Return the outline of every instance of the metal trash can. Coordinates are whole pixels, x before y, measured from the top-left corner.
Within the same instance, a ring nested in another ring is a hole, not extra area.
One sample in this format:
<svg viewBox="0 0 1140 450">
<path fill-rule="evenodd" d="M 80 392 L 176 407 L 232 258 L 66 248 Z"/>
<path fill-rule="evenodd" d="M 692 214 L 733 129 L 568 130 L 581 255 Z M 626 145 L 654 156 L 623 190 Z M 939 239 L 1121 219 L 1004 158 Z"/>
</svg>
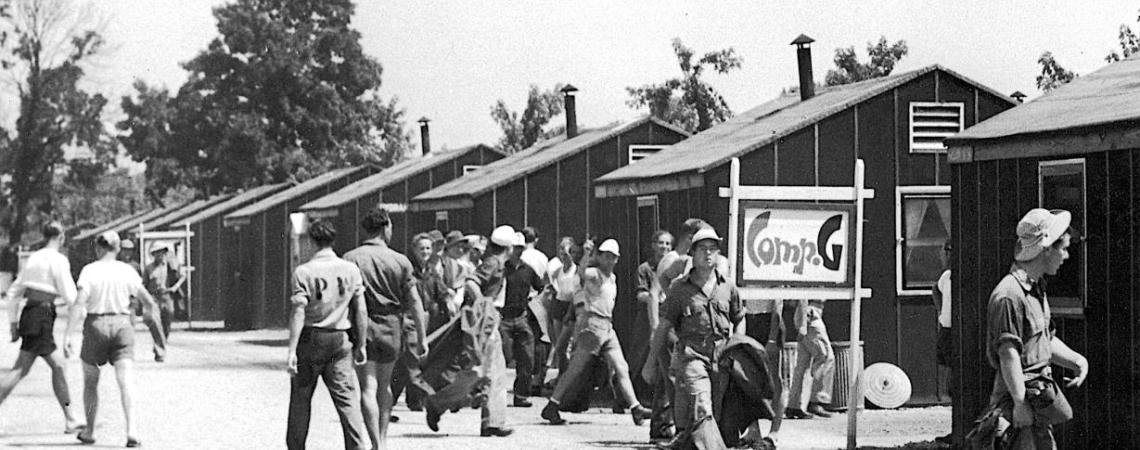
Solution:
<svg viewBox="0 0 1140 450">
<path fill-rule="evenodd" d="M 832 346 L 836 361 L 830 408 L 837 410 L 846 410 L 850 385 L 851 346 L 849 341 L 833 341 Z M 790 390 L 792 375 L 794 371 L 798 352 L 797 342 L 786 342 L 780 354 L 780 378 L 786 391 Z M 811 383 L 805 383 L 805 389 L 809 387 Z M 862 348 L 862 340 L 859 344 Z"/>
</svg>

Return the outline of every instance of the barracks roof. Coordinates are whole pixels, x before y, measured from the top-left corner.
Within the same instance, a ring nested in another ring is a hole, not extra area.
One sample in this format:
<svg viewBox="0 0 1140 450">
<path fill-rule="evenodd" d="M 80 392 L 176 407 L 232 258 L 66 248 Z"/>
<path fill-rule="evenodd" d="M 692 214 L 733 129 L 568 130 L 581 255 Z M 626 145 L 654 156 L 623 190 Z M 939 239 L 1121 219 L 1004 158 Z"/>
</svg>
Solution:
<svg viewBox="0 0 1140 450">
<path fill-rule="evenodd" d="M 162 208 L 154 209 L 144 213 L 133 216 L 124 221 L 115 221 L 110 224 L 88 230 L 76 236 L 73 240 L 77 241 L 93 237 L 106 231 L 115 231 L 120 233 L 136 228 L 139 224 L 164 215 L 184 207 L 190 203 L 181 203 Z"/>
<path fill-rule="evenodd" d="M 188 217 L 178 220 L 174 223 L 167 225 L 173 227 L 178 227 L 196 223 L 241 207 L 256 201 L 261 198 L 289 187 L 291 183 L 279 183 L 275 184 L 265 185 L 249 189 L 226 200 L 204 209 Z"/>
<path fill-rule="evenodd" d="M 295 198 L 303 196 L 328 184 L 359 170 L 366 170 L 367 165 L 333 170 L 286 189 L 225 216 L 224 220 L 229 221 L 240 218 L 247 218 L 266 211 Z"/>
<path fill-rule="evenodd" d="M 1113 63 L 1094 72 L 1080 77 L 1036 99 L 997 115 L 947 139 L 947 145 L 961 145 L 976 141 L 1040 133 L 1055 132 L 1076 128 L 1102 125 L 1140 119 L 1140 53 L 1124 60 Z"/>
<path fill-rule="evenodd" d="M 564 135 L 539 142 L 528 148 L 488 165 L 473 173 L 451 181 L 415 197 L 413 201 L 439 200 L 452 197 L 463 196 L 475 197 L 528 175 L 616 136 L 647 123 L 654 123 L 688 136 L 687 132 L 658 119 L 646 116 L 626 123 L 620 123 L 595 129 L 584 130 L 572 139 L 566 139 Z"/>
<path fill-rule="evenodd" d="M 143 223 L 143 231 L 153 231 L 162 229 L 180 220 L 188 217 L 213 206 L 226 201 L 234 196 L 234 194 L 222 194 L 195 201 L 187 205 L 168 214 L 155 218 Z"/>
<path fill-rule="evenodd" d="M 851 107 L 934 71 L 941 71 L 1001 98 L 1008 97 L 939 65 L 932 65 L 920 69 L 846 85 L 822 88 L 810 99 L 802 101 L 798 94 L 784 95 L 740 114 L 724 122 L 658 152 L 634 164 L 620 168 L 597 179 L 598 184 L 695 172 L 702 173 L 723 164 L 732 159 L 762 147 Z"/>
<path fill-rule="evenodd" d="M 404 181 L 411 177 L 435 168 L 472 152 L 481 150 L 498 151 L 482 144 L 477 144 L 460 148 L 432 152 L 422 157 L 403 161 L 378 173 L 373 174 L 330 194 L 307 203 L 298 209 L 303 210 L 318 210 L 335 208 Z"/>
</svg>

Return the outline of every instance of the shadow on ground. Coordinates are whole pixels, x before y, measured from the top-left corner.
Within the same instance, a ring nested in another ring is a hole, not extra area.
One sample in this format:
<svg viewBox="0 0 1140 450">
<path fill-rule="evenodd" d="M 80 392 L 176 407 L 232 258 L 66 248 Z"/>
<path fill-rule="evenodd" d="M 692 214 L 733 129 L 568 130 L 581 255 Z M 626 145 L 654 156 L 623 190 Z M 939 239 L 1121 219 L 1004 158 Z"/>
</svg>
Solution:
<svg viewBox="0 0 1140 450">
<path fill-rule="evenodd" d="M 592 447 L 607 448 L 630 448 L 640 450 L 656 449 L 656 447 L 652 444 L 641 441 L 626 441 L 614 440 L 612 441 L 599 441 L 589 442 L 586 444 Z"/>
<path fill-rule="evenodd" d="M 948 445 L 933 441 L 922 441 L 909 443 L 899 446 L 890 447 L 868 446 L 863 446 L 857 447 L 861 450 L 896 450 L 900 449 L 907 450 L 942 450 L 952 448 Z"/>
<path fill-rule="evenodd" d="M 288 345 L 288 338 L 281 338 L 277 339 L 244 339 L 239 341 L 239 342 L 252 345 L 266 346 L 271 347 L 284 347 Z"/>
</svg>

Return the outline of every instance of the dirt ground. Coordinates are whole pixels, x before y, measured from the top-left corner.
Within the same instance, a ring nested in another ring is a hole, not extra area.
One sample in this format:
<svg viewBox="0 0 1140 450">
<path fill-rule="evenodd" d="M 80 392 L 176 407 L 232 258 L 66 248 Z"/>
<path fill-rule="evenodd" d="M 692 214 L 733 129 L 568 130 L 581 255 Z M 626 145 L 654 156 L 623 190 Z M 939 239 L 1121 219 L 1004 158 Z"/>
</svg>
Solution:
<svg viewBox="0 0 1140 450">
<path fill-rule="evenodd" d="M 290 377 L 284 370 L 286 330 L 269 330 L 245 332 L 187 331 L 184 324 L 172 334 L 167 362 L 159 364 L 151 360 L 151 341 L 141 324 L 136 335 L 137 391 L 135 402 L 145 449 L 262 449 L 283 447 Z M 549 426 L 537 416 L 545 400 L 534 397 L 534 408 L 509 408 L 508 422 L 517 432 L 508 438 L 479 438 L 479 411 L 467 410 L 444 416 L 439 434 L 427 429 L 423 413 L 410 412 L 401 404 L 395 408 L 401 420 L 390 428 L 392 449 L 486 449 L 543 448 L 575 449 L 598 448 L 653 448 L 647 442 L 648 428 L 635 426 L 627 415 L 615 415 L 607 409 L 593 409 L 584 414 L 567 414 L 568 426 Z M 0 446 L 7 448 L 82 448 L 72 435 L 63 435 L 63 419 L 50 388 L 50 370 L 40 361 L 0 408 Z M 943 407 L 896 410 L 869 410 L 859 414 L 858 443 L 863 448 L 940 448 L 931 442 L 935 436 L 945 434 L 950 426 L 950 409 Z M 846 415 L 839 414 L 830 419 L 786 421 L 778 447 L 784 449 L 834 449 L 846 446 Z M 121 447 L 126 442 L 117 391 L 112 370 L 106 367 L 100 385 L 100 408 L 95 447 Z M 327 393 L 321 387 L 313 399 L 314 409 L 309 438 L 309 449 L 343 449 L 339 425 Z M 80 362 L 68 360 L 67 374 L 77 413 L 82 414 L 82 383 Z M 7 331 L 0 331 L 0 366 L 10 367 L 18 351 L 18 344 L 8 343 Z M 57 338 L 62 333 L 64 322 L 57 322 Z"/>
</svg>

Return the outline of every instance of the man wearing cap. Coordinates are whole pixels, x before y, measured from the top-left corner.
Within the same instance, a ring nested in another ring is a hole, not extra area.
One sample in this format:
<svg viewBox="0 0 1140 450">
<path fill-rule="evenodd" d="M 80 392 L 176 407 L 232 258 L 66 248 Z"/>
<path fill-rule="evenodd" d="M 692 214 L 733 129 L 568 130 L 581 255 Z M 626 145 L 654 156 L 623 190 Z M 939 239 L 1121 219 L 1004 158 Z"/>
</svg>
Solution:
<svg viewBox="0 0 1140 450">
<path fill-rule="evenodd" d="M 541 291 L 545 286 L 545 279 L 537 273 L 535 268 L 522 258 L 528 248 L 525 239 L 526 233 L 516 234 L 516 241 L 505 264 L 504 276 L 506 280 L 504 300 L 504 305 L 501 309 L 500 334 L 509 338 L 512 344 L 512 356 L 515 361 L 516 376 L 513 387 L 513 407 L 528 407 L 533 406 L 527 397 L 531 395 L 531 381 L 535 358 L 535 333 L 531 326 L 532 314 L 529 308 L 530 294 L 534 291 Z M 543 265 L 547 262 L 543 256 Z"/>
<path fill-rule="evenodd" d="M 368 316 L 367 343 L 367 362 L 357 369 L 361 390 L 364 419 L 373 449 L 384 448 L 393 402 L 391 384 L 394 367 L 403 347 L 403 316 L 411 317 L 421 352 L 427 352 L 423 305 L 414 278 L 414 268 L 407 257 L 390 248 L 392 229 L 388 211 L 377 206 L 362 217 L 361 226 L 369 237 L 362 245 L 344 255 L 344 259 L 355 264 L 363 276 L 364 296 Z"/>
<path fill-rule="evenodd" d="M 670 331 L 674 331 L 678 339 L 672 354 L 671 369 L 675 378 L 674 417 L 678 437 L 671 444 L 678 445 L 690 439 L 724 447 L 719 432 L 697 432 L 697 430 L 716 430 L 712 404 L 713 382 L 716 369 L 715 352 L 733 334 L 743 334 L 744 307 L 735 287 L 717 267 L 716 258 L 719 254 L 720 239 L 712 228 L 702 228 L 693 235 L 691 247 L 692 269 L 669 288 L 664 302 L 659 325 L 654 335 L 649 359 L 653 359 L 665 344 Z"/>
<path fill-rule="evenodd" d="M 70 395 L 65 372 L 64 359 L 57 351 L 53 333 L 56 316 L 55 300 L 60 297 L 68 306 L 76 302 L 77 288 L 72 278 L 69 259 L 59 251 L 65 239 L 63 225 L 53 221 L 43 226 L 42 233 L 47 242 L 44 247 L 30 255 L 24 269 L 8 288 L 6 293 L 11 309 L 9 313 L 11 336 L 12 341 L 22 340 L 19 353 L 13 368 L 0 379 L 0 404 L 4 401 L 15 387 L 29 372 L 37 357 L 44 359 L 51 369 L 53 390 L 65 418 L 65 432 L 79 431 L 83 426 L 72 413 Z"/>
<path fill-rule="evenodd" d="M 629 405 L 634 423 L 640 425 L 652 415 L 652 411 L 642 406 L 636 397 L 629 374 L 629 369 L 613 326 L 613 310 L 617 293 L 616 276 L 612 273 L 620 255 L 619 245 L 614 239 L 607 239 L 597 248 L 598 254 L 594 255 L 594 243 L 588 239 L 583 245 L 583 258 L 578 267 L 582 288 L 580 296 L 575 299 L 579 313 L 574 349 L 565 376 L 561 375 L 548 403 L 541 413 L 541 417 L 556 425 L 566 423 L 559 415 L 559 406 L 564 396 L 580 377 L 585 376 L 594 357 L 601 356 L 614 373 L 614 387 L 620 397 Z M 588 267 L 593 259 L 597 267 Z"/>
<path fill-rule="evenodd" d="M 94 432 L 99 401 L 98 388 L 101 366 L 109 363 L 113 366 L 118 383 L 126 427 L 127 447 L 136 447 L 142 444 L 137 435 L 136 417 L 133 413 L 133 387 L 134 329 L 130 318 L 132 297 L 144 303 L 144 309 L 153 313 L 158 310 L 153 298 L 144 286 L 141 277 L 131 266 L 116 259 L 121 249 L 118 233 L 109 231 L 96 238 L 96 245 L 101 253 L 100 258 L 82 269 L 78 281 L 78 300 L 71 309 L 65 340 L 65 353 L 70 353 L 70 331 L 82 318 L 83 322 L 83 338 L 80 353 L 84 375 L 84 401 L 88 426 L 77 435 L 78 440 L 86 444 L 95 443 Z"/>
<path fill-rule="evenodd" d="M 287 367 L 292 376 L 286 442 L 288 449 L 305 449 L 309 428 L 312 396 L 316 389 L 318 378 L 323 380 L 339 416 L 346 450 L 365 449 L 363 424 L 355 365 L 363 365 L 366 360 L 366 340 L 367 312 L 364 303 L 362 277 L 357 266 L 337 257 L 332 248 L 337 233 L 328 221 L 316 221 L 309 225 L 308 235 L 318 249 L 309 261 L 297 267 L 293 272 Z"/>
<path fill-rule="evenodd" d="M 154 315 L 150 311 L 146 311 L 144 307 L 144 303 L 135 299 L 132 306 L 132 310 L 134 314 L 142 318 L 144 323 L 147 327 L 152 338 L 154 358 L 156 362 L 164 362 L 166 353 L 165 344 L 165 333 L 159 321 L 151 320 Z M 136 259 L 136 247 L 133 241 L 129 239 L 123 239 L 120 244 L 121 250 L 118 254 L 119 260 L 131 266 L 141 277 L 143 270 Z"/>
<path fill-rule="evenodd" d="M 183 281 L 180 272 L 172 263 L 171 247 L 165 243 L 157 243 L 151 250 L 152 261 L 144 268 L 144 283 L 148 291 L 155 299 L 158 305 L 163 334 L 165 338 L 169 338 L 174 310 L 174 296 L 179 290 Z"/>
<path fill-rule="evenodd" d="M 1039 208 L 1029 211 L 1017 224 L 1018 241 L 1015 250 L 1015 260 L 1009 272 L 992 291 L 987 308 L 987 323 L 986 354 L 989 364 L 997 371 L 990 400 L 992 408 L 1000 409 L 1003 417 L 1012 423 L 1014 433 L 1012 449 L 1056 449 L 1051 426 L 1071 419 L 1072 411 L 1061 389 L 1061 377 L 1051 374 L 1051 365 L 1055 364 L 1075 371 L 1076 375 L 1065 387 L 1079 387 L 1088 375 L 1088 361 L 1070 348 L 1056 335 L 1052 326 L 1050 309 L 1042 282 L 1043 275 L 1055 275 L 1069 255 L 1069 248 L 1074 232 L 1070 227 L 1071 215 L 1066 211 L 1050 211 Z M 1046 392 L 1054 394 L 1048 406 L 1039 403 L 1038 398 L 1048 398 Z"/>
<path fill-rule="evenodd" d="M 441 261 L 443 281 L 448 290 L 448 300 L 447 305 L 450 315 L 454 316 L 458 311 L 463 299 L 463 292 L 466 280 L 470 274 L 474 272 L 474 266 L 467 260 L 471 245 L 472 236 L 466 236 L 460 231 L 454 230 L 448 233 L 443 255 Z"/>
</svg>

